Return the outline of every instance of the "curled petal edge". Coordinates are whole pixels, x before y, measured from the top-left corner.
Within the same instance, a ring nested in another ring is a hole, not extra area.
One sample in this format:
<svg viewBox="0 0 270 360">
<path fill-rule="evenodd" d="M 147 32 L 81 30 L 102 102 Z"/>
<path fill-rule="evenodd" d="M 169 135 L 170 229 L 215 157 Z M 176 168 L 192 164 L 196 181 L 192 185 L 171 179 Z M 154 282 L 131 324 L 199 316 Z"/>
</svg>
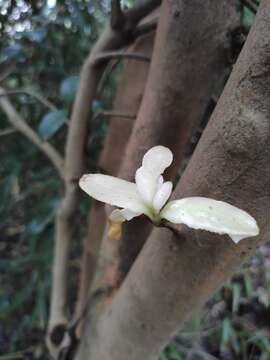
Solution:
<svg viewBox="0 0 270 360">
<path fill-rule="evenodd" d="M 255 219 L 245 211 L 224 202 L 202 197 L 191 197 L 172 201 L 167 204 L 161 212 L 161 217 L 175 224 L 184 224 L 191 228 L 209 231 L 215 233 L 222 234 L 226 234 L 236 243 L 245 238 L 259 235 L 259 229 Z"/>
</svg>

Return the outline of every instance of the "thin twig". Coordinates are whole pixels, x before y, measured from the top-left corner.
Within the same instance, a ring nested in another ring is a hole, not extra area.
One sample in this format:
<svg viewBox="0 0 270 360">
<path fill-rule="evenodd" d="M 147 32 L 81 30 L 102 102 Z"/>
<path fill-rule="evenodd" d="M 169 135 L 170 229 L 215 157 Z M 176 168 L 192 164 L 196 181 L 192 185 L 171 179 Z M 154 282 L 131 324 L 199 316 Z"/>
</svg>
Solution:
<svg viewBox="0 0 270 360">
<path fill-rule="evenodd" d="M 97 64 L 98 62 L 110 59 L 121 59 L 125 58 L 130 59 L 141 61 L 150 62 L 151 60 L 152 59 L 142 54 L 135 53 L 131 53 L 120 51 L 109 51 L 97 55 L 93 60 L 94 64 Z"/>
<path fill-rule="evenodd" d="M 149 33 L 149 32 L 154 31 L 156 30 L 159 18 L 159 15 L 155 16 L 157 17 L 150 19 L 152 20 L 142 22 L 142 23 L 137 26 L 133 33 L 133 36 L 134 40 L 141 36 L 142 36 Z M 100 81 L 100 83 L 98 89 L 98 95 L 99 97 L 102 93 L 108 78 L 114 70 L 118 65 L 121 59 L 121 57 L 117 57 L 116 56 L 115 61 L 109 63 L 106 70 L 103 75 Z M 151 59 L 151 58 L 147 57 L 148 59 L 150 63 Z M 146 58 L 145 61 L 147 61 Z"/>
<path fill-rule="evenodd" d="M 149 21 L 141 24 L 137 27 L 133 34 L 134 38 L 137 38 L 144 35 L 156 30 L 159 19 L 159 16 L 158 16 Z"/>
<path fill-rule="evenodd" d="M 0 97 L 0 105 L 1 109 L 6 113 L 7 119 L 14 128 L 20 132 L 27 138 L 42 151 L 45 156 L 50 160 L 56 169 L 60 177 L 63 178 L 64 176 L 63 164 L 63 160 L 61 156 L 55 148 L 50 144 L 46 141 L 41 140 L 36 132 L 29 126 L 15 109 L 8 99 L 5 97 Z M 6 92 L 1 88 L 0 89 L 0 95 Z"/>
<path fill-rule="evenodd" d="M 9 62 L 7 62 L 0 64 L 0 83 L 4 81 L 13 71 L 16 67 L 16 63 L 13 61 Z"/>
<path fill-rule="evenodd" d="M 120 59 L 119 58 L 110 62 L 109 62 L 100 80 L 97 91 L 97 97 L 100 98 L 103 92 L 106 85 L 107 81 L 112 73 L 119 64 L 120 63 Z"/>
<path fill-rule="evenodd" d="M 0 132 L 0 137 L 12 134 L 17 131 L 15 130 L 17 129 L 12 128 L 9 128 L 5 129 L 1 131 Z"/>
<path fill-rule="evenodd" d="M 100 117 L 118 117 L 127 119 L 131 120 L 136 119 L 136 115 L 132 115 L 124 113 L 120 113 L 112 111 L 98 111 L 100 112 L 96 112 L 93 117 L 93 122 L 98 121 L 96 120 Z"/>
<path fill-rule="evenodd" d="M 156 16 L 150 20 L 144 21 L 138 25 L 135 29 L 133 33 L 133 36 L 134 40 L 141 36 L 142 36 L 156 30 L 159 18 L 159 15 Z M 115 59 L 115 61 L 109 62 L 107 67 L 103 74 L 98 87 L 98 97 L 100 97 L 103 91 L 108 78 L 109 78 L 111 74 L 115 69 L 118 65 L 121 59 L 120 57 Z M 150 57 L 148 61 L 151 61 Z"/>
<path fill-rule="evenodd" d="M 33 92 L 29 90 L 23 89 L 19 89 L 21 90 L 9 90 L 4 92 L 0 94 L 0 97 L 18 95 L 27 95 L 34 98 L 44 105 L 44 106 L 48 108 L 52 111 L 56 111 L 58 110 L 56 106 L 47 99 L 41 95 Z"/>
</svg>

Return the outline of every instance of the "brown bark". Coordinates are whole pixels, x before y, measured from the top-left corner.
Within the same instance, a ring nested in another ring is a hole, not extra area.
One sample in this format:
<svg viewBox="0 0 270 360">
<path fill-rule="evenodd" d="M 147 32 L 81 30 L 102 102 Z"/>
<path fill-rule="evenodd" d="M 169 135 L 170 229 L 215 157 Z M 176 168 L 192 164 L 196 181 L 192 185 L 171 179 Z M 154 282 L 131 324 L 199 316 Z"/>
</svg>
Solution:
<svg viewBox="0 0 270 360">
<path fill-rule="evenodd" d="M 270 0 L 262 0 L 255 23 L 219 102 L 190 163 L 179 184 L 175 194 L 177 198 L 187 196 L 206 196 L 227 201 L 248 211 L 256 218 L 260 227 L 260 234 L 257 238 L 244 239 L 236 246 L 228 237 L 208 233 L 182 230 L 184 239 L 176 237 L 167 230 L 155 230 L 146 244 L 111 305 L 102 313 L 97 325 L 84 343 L 81 359 L 124 359 L 135 360 L 141 359 L 148 360 L 156 359 L 159 351 L 193 313 L 201 307 L 209 297 L 254 251 L 257 246 L 269 239 L 270 229 L 270 222 L 267 215 L 270 211 L 270 86 Z M 200 237 L 201 247 L 195 239 L 196 235 Z"/>
<path fill-rule="evenodd" d="M 77 314 L 81 313 L 87 299 L 88 290 L 91 284 L 94 273 L 100 243 L 104 230 L 106 220 L 104 204 L 93 200 L 89 218 L 88 233 L 85 240 L 83 253 L 81 281 L 77 306 Z M 127 60 L 124 64 L 123 70 L 114 102 L 114 111 L 129 114 L 136 114 L 140 105 L 149 67 L 149 63 L 135 60 Z M 130 119 L 124 119 L 115 115 L 110 121 L 108 132 L 99 161 L 99 167 L 112 176 L 116 176 L 123 157 L 124 150 L 130 135 L 134 121 Z M 128 51 L 135 54 L 140 53 L 147 57 L 151 57 L 154 37 L 154 32 L 141 37 L 130 47 Z"/>
<path fill-rule="evenodd" d="M 144 98 L 127 147 L 124 160 L 119 173 L 119 177 L 134 181 L 135 170 L 140 166 L 143 154 L 154 145 L 166 145 L 175 153 L 175 162 L 166 173 L 167 177 L 174 178 L 180 163 L 183 158 L 194 127 L 198 123 L 213 92 L 217 82 L 224 73 L 227 65 L 225 50 L 227 46 L 227 35 L 238 23 L 234 0 L 217 2 L 213 1 L 194 1 L 163 1 L 152 61 Z M 101 263 L 100 269 L 95 287 L 106 286 L 106 278 L 110 279 L 110 285 L 117 287 L 124 277 L 143 245 L 151 229 L 151 224 L 142 219 L 136 219 L 123 225 L 123 236 L 120 242 L 111 241 L 104 237 L 101 253 L 105 259 Z M 112 283 L 109 275 L 114 270 L 115 278 Z M 105 252 L 109 249 L 109 255 Z"/>
</svg>

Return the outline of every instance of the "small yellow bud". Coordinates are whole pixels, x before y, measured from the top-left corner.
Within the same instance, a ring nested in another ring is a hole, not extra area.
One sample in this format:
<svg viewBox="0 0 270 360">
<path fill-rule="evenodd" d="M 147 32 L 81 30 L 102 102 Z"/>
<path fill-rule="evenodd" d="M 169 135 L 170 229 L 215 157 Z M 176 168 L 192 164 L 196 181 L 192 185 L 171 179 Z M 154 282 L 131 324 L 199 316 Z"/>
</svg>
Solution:
<svg viewBox="0 0 270 360">
<path fill-rule="evenodd" d="M 110 222 L 108 232 L 108 236 L 110 240 L 120 240 L 122 233 L 122 223 Z"/>
</svg>

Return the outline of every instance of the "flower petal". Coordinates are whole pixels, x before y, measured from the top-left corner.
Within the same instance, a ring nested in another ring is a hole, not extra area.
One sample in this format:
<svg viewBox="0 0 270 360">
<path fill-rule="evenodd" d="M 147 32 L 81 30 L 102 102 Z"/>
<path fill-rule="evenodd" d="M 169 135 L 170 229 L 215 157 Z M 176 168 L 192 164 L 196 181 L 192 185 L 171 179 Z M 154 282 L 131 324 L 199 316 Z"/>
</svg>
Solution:
<svg viewBox="0 0 270 360">
<path fill-rule="evenodd" d="M 121 223 L 127 220 L 128 221 L 134 218 L 135 217 L 142 215 L 142 213 L 137 213 L 132 211 L 128 209 L 124 209 L 120 210 L 121 209 L 117 209 L 113 210 L 109 217 L 110 220 L 115 223 Z"/>
<path fill-rule="evenodd" d="M 164 183 L 164 179 L 162 175 L 160 175 L 158 179 L 157 186 L 157 190 L 159 190 L 163 184 Z"/>
<path fill-rule="evenodd" d="M 172 186 L 173 186 L 172 182 L 168 182 L 170 181 L 163 183 L 156 193 L 153 200 L 153 206 L 156 211 L 159 212 L 161 208 L 165 205 L 171 194 L 172 190 Z"/>
<path fill-rule="evenodd" d="M 160 175 L 164 172 L 165 169 L 171 165 L 173 159 L 173 155 L 170 149 L 166 147 L 160 145 L 158 146 L 152 147 L 151 149 L 147 151 L 143 158 L 142 162 L 142 166 L 154 173 Z"/>
<path fill-rule="evenodd" d="M 191 198 L 186 198 L 169 202 L 161 212 L 161 217 L 166 219 L 173 223 L 182 223 L 192 228 L 197 229 L 206 230 L 220 234 L 228 234 L 232 239 L 236 243 L 244 238 L 259 235 L 259 229 L 254 218 L 244 211 L 227 203 L 207 198 L 199 197 L 189 197 Z"/>
<path fill-rule="evenodd" d="M 140 167 L 136 172 L 135 176 L 136 186 L 137 184 L 137 189 L 142 199 L 145 203 L 150 205 L 151 204 L 156 190 L 157 184 L 153 179 L 151 174 L 148 172 L 142 167 Z"/>
<path fill-rule="evenodd" d="M 143 158 L 142 165 L 136 172 L 135 180 L 140 194 L 145 202 L 149 205 L 151 205 L 156 192 L 164 179 L 159 177 L 164 171 L 171 163 L 173 159 L 172 152 L 167 148 L 163 146 L 155 146 L 146 153 Z"/>
<path fill-rule="evenodd" d="M 137 188 L 135 184 L 118 178 L 106 175 L 98 174 L 89 174 L 82 177 L 79 182 L 80 187 L 89 195 L 99 201 L 122 208 L 126 208 L 138 213 L 147 213 L 147 210 L 144 205 L 138 193 Z"/>
</svg>

